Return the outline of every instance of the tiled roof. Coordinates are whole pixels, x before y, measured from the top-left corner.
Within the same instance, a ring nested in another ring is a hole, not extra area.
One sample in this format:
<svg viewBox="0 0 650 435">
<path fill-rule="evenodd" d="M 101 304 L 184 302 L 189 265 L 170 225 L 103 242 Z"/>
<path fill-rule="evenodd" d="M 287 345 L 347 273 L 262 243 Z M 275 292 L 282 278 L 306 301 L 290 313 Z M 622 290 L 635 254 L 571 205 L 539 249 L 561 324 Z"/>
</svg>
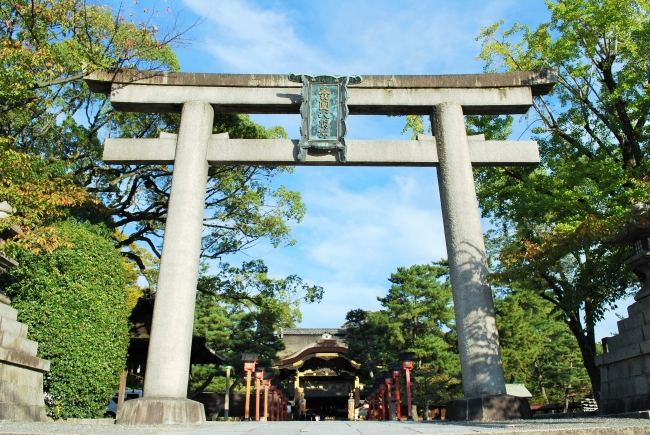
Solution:
<svg viewBox="0 0 650 435">
<path fill-rule="evenodd" d="M 337 328 L 281 328 L 282 335 L 321 335 L 325 333 L 328 333 L 332 335 L 347 335 L 347 329 Z"/>
</svg>

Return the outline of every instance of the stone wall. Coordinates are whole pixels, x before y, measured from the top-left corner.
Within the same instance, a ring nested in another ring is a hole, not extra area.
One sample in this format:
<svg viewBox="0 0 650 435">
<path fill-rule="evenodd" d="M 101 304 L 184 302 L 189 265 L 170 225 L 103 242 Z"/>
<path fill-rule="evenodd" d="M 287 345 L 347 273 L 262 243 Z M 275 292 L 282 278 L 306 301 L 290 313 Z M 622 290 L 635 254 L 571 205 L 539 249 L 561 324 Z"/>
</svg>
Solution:
<svg viewBox="0 0 650 435">
<path fill-rule="evenodd" d="M 601 415 L 640 411 L 650 409 L 650 297 L 646 297 L 628 307 L 628 313 L 629 317 L 618 322 L 618 335 L 603 340 L 604 353 L 596 357 L 596 365 L 600 367 L 601 381 L 601 398 L 599 406 Z"/>
<path fill-rule="evenodd" d="M 38 343 L 27 339 L 27 326 L 17 321 L 17 313 L 15 309 L 3 303 L 0 303 L 0 420 L 29 421 L 46 421 L 43 390 L 43 374 L 49 371 L 50 362 L 36 357 Z"/>
</svg>

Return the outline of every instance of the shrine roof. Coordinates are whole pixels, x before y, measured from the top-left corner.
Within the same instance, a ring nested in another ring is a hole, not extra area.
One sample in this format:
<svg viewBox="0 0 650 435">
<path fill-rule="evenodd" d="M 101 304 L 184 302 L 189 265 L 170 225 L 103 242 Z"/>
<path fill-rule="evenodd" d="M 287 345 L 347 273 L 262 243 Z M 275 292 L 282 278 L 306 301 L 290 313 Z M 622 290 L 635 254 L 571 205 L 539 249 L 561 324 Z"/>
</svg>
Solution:
<svg viewBox="0 0 650 435">
<path fill-rule="evenodd" d="M 551 68 L 531 71 L 521 71 L 501 73 L 464 74 L 444 75 L 363 75 L 363 81 L 353 88 L 380 89 L 441 88 L 488 88 L 531 87 L 532 96 L 547 95 L 558 80 L 557 70 Z M 125 70 L 117 72 L 99 71 L 90 74 L 84 79 L 93 92 L 109 94 L 113 83 L 127 84 L 182 86 L 271 88 L 301 88 L 301 84 L 290 81 L 287 74 L 229 74 Z"/>
<path fill-rule="evenodd" d="M 290 335 L 316 335 L 321 336 L 326 333 L 333 335 L 347 335 L 347 329 L 337 328 L 281 328 L 281 336 Z"/>
</svg>

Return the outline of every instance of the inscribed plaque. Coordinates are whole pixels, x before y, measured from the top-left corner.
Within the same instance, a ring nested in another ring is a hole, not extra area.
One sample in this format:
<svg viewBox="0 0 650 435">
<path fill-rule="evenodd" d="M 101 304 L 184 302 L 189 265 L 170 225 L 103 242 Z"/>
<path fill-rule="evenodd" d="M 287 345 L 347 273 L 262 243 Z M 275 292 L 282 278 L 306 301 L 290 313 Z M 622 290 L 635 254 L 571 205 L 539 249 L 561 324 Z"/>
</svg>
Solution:
<svg viewBox="0 0 650 435">
<path fill-rule="evenodd" d="M 308 149 L 338 150 L 339 161 L 345 162 L 347 147 L 345 141 L 347 127 L 346 120 L 348 114 L 347 101 L 348 97 L 347 84 L 359 84 L 363 79 L 359 76 L 331 76 L 321 75 L 317 76 L 293 74 L 289 74 L 289 80 L 302 83 L 301 126 L 301 136 L 299 147 L 298 160 L 305 162 Z"/>
</svg>

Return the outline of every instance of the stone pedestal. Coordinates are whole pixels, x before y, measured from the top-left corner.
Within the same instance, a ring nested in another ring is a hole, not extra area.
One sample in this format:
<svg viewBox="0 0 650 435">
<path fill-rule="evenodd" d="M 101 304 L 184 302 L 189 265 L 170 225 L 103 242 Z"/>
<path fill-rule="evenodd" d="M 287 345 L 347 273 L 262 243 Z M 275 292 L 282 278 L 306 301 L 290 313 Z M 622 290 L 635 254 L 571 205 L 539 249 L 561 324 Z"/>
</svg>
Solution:
<svg viewBox="0 0 650 435">
<path fill-rule="evenodd" d="M 603 339 L 604 354 L 596 356 L 596 365 L 599 366 L 601 378 L 601 391 L 599 407 L 601 415 L 614 414 L 646 410 L 650 409 L 650 297 L 646 297 L 634 303 L 627 308 L 629 317 L 618 322 L 619 335 Z"/>
<path fill-rule="evenodd" d="M 154 397 L 155 398 L 144 398 L 125 401 L 120 411 L 117 422 L 119 424 L 166 424 L 191 423 L 203 423 L 206 421 L 204 407 L 202 403 L 187 399 Z"/>
<path fill-rule="evenodd" d="M 38 343 L 27 339 L 27 326 L 17 321 L 17 311 L 8 305 L 0 302 L 0 420 L 27 421 L 47 421 L 44 404 L 43 383 L 43 374 L 49 371 L 50 362 L 36 357 Z"/>
<path fill-rule="evenodd" d="M 458 421 L 468 420 L 479 421 L 494 421 L 532 418 L 532 413 L 527 399 L 508 395 L 480 395 L 482 396 L 466 397 L 456 399 L 448 403 L 446 413 L 446 419 Z"/>
</svg>

